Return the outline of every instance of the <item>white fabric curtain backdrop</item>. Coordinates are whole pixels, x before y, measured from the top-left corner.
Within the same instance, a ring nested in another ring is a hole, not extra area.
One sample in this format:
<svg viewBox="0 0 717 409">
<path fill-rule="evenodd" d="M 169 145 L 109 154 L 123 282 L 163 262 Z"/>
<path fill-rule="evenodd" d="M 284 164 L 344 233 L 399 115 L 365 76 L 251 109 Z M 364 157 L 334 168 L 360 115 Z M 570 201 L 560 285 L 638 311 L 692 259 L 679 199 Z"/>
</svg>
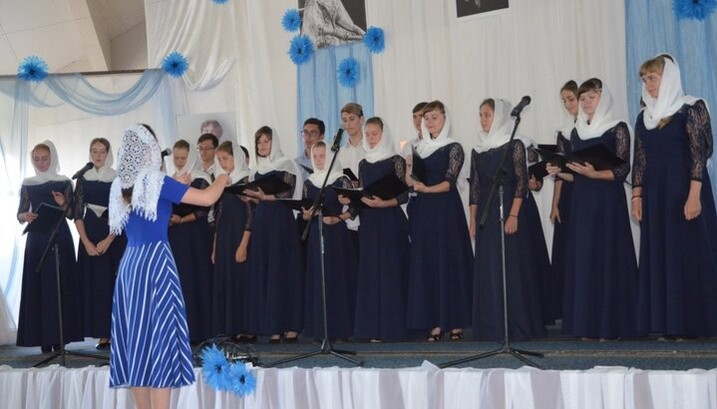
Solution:
<svg viewBox="0 0 717 409">
<path fill-rule="evenodd" d="M 633 409 L 650 408 L 673 409 L 713 409 L 717 407 L 717 370 L 665 371 L 645 371 L 616 367 L 595 368 L 587 371 L 543 371 L 525 367 L 516 370 L 502 369 L 439 369 L 428 362 L 421 367 L 394 369 L 353 368 L 318 368 L 256 369 L 257 389 L 249 396 L 242 398 L 226 392 L 218 392 L 204 383 L 199 369 L 195 369 L 197 380 L 195 384 L 172 391 L 171 407 L 181 409 L 206 408 L 226 409 L 233 408 L 331 409 L 462 409 L 470 407 L 500 409 Z M 5 366 L 0 368 L 0 394 L 3 398 L 3 407 L 14 408 L 131 409 L 134 405 L 129 389 L 108 389 L 109 368 L 88 367 L 79 369 L 68 369 L 55 365 L 41 369 L 15 369 Z"/>
</svg>

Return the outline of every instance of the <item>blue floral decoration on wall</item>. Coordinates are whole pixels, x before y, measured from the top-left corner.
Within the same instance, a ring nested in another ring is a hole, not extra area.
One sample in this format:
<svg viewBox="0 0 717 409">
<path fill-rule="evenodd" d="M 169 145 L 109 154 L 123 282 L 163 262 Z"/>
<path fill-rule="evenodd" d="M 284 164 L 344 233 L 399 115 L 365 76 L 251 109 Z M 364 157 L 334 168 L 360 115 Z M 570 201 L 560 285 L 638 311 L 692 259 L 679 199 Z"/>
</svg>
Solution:
<svg viewBox="0 0 717 409">
<path fill-rule="evenodd" d="M 174 51 L 165 57 L 162 62 L 161 68 L 170 75 L 174 77 L 181 77 L 186 71 L 188 67 L 188 60 L 180 52 Z"/>
<path fill-rule="evenodd" d="M 717 8 L 717 0 L 673 0 L 673 9 L 678 19 L 690 19 L 703 20 L 713 13 L 714 13 Z"/>
<path fill-rule="evenodd" d="M 48 74 L 48 70 L 49 68 L 46 62 L 38 56 L 33 55 L 25 58 L 19 66 L 18 69 L 18 77 L 26 81 L 41 82 Z"/>
<path fill-rule="evenodd" d="M 223 351 L 214 344 L 204 348 L 201 353 L 202 365 L 202 369 L 204 380 L 208 385 L 220 391 L 225 391 L 232 392 L 241 397 L 245 396 L 251 393 L 256 389 L 257 383 L 256 377 L 247 367 L 244 362 L 239 361 L 233 362 L 229 362 Z"/>
<path fill-rule="evenodd" d="M 306 35 L 297 35 L 290 41 L 290 48 L 288 52 L 292 61 L 297 65 L 300 65 L 306 62 L 313 56 L 314 50 L 314 45 L 311 39 Z"/>
<path fill-rule="evenodd" d="M 212 0 L 215 4 L 222 5 L 228 2 L 228 0 Z"/>
<path fill-rule="evenodd" d="M 301 19 L 300 14 L 298 9 L 288 9 L 284 14 L 282 20 L 282 26 L 285 31 L 290 32 L 294 32 L 300 29 L 301 23 Z"/>
<path fill-rule="evenodd" d="M 366 46 L 371 53 L 377 54 L 382 52 L 385 48 L 385 38 L 383 29 L 378 27 L 372 26 L 366 32 L 364 36 L 363 41 Z"/>
<path fill-rule="evenodd" d="M 360 69 L 358 61 L 352 57 L 347 57 L 340 62 L 338 66 L 338 80 L 341 85 L 348 88 L 354 87 L 358 83 L 360 76 Z"/>
</svg>

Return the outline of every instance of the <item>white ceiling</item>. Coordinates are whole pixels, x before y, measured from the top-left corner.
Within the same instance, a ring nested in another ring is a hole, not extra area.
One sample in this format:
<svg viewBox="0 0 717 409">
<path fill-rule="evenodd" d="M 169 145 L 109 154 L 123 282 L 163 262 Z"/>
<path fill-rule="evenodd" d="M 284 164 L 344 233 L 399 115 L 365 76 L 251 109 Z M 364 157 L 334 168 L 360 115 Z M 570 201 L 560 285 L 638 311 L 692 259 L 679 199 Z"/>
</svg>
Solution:
<svg viewBox="0 0 717 409">
<path fill-rule="evenodd" d="M 113 41 L 120 41 L 123 34 L 144 23 L 144 0 L 0 0 L 0 75 L 15 75 L 19 64 L 26 56 L 37 55 L 46 61 L 51 72 L 105 71 L 111 69 L 111 49 Z"/>
</svg>

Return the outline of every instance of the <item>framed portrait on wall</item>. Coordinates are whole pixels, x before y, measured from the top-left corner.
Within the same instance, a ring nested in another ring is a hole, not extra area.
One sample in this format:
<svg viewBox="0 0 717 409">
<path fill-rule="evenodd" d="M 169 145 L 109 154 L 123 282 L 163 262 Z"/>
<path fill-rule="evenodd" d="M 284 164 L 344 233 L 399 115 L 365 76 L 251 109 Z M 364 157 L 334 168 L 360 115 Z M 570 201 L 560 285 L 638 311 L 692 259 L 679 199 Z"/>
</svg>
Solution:
<svg viewBox="0 0 717 409">
<path fill-rule="evenodd" d="M 298 0 L 298 7 L 302 16 L 301 32 L 308 35 L 312 40 L 317 48 L 344 44 L 362 40 L 366 30 L 366 14 L 364 0 Z"/>
<path fill-rule="evenodd" d="M 215 112 L 213 113 L 204 113 L 184 115 L 177 116 L 177 129 L 179 134 L 177 139 L 184 139 L 194 146 L 201 135 L 205 133 L 210 133 L 215 135 L 220 140 L 225 140 L 227 139 L 234 140 L 241 144 L 241 139 L 236 136 L 235 116 L 235 112 Z"/>
<path fill-rule="evenodd" d="M 509 0 L 455 0 L 456 2 L 457 17 L 460 19 L 478 16 L 493 12 L 504 10 L 509 8 Z"/>
</svg>

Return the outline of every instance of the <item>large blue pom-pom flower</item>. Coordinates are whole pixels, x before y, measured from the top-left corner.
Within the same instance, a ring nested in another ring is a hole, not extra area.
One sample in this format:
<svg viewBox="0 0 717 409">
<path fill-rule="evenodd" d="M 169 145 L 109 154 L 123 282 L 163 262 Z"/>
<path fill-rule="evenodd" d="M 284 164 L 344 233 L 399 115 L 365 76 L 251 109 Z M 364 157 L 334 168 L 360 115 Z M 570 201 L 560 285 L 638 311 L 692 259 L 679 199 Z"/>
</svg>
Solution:
<svg viewBox="0 0 717 409">
<path fill-rule="evenodd" d="M 165 57 L 162 62 L 161 68 L 170 75 L 174 77 L 181 77 L 186 71 L 188 67 L 188 60 L 180 52 L 174 51 Z"/>
<path fill-rule="evenodd" d="M 222 5 L 228 2 L 228 0 L 212 0 L 215 4 Z"/>
<path fill-rule="evenodd" d="M 358 61 L 352 57 L 347 57 L 340 62 L 338 66 L 338 80 L 341 85 L 348 88 L 354 87 L 358 83 L 360 70 Z"/>
<path fill-rule="evenodd" d="M 206 383 L 216 389 L 226 391 L 232 389 L 231 378 L 229 373 L 230 365 L 224 353 L 213 344 L 211 347 L 207 347 L 202 350 L 201 354 L 203 373 L 204 379 Z"/>
<path fill-rule="evenodd" d="M 366 32 L 363 39 L 364 43 L 370 52 L 375 54 L 380 53 L 385 49 L 385 39 L 384 32 L 381 28 L 372 26 Z"/>
<path fill-rule="evenodd" d="M 241 397 L 245 396 L 253 392 L 258 384 L 255 376 L 251 371 L 247 370 L 246 365 L 242 362 L 236 362 L 231 365 L 229 373 L 231 380 L 231 390 Z"/>
<path fill-rule="evenodd" d="M 676 14 L 678 19 L 692 19 L 703 20 L 713 13 L 714 13 L 717 8 L 717 0 L 673 0 L 673 9 Z"/>
<path fill-rule="evenodd" d="M 48 74 L 48 70 L 49 68 L 46 62 L 37 56 L 33 55 L 25 58 L 19 66 L 18 69 L 18 77 L 26 81 L 30 81 L 41 82 Z"/>
<path fill-rule="evenodd" d="M 300 65 L 306 62 L 312 57 L 314 50 L 314 45 L 311 39 L 306 35 L 296 35 L 291 41 L 290 48 L 288 52 L 292 61 L 297 65 Z"/>
<path fill-rule="evenodd" d="M 282 20 L 282 26 L 285 31 L 290 32 L 295 32 L 300 28 L 301 24 L 301 19 L 300 14 L 298 9 L 288 9 L 284 14 Z"/>
</svg>

